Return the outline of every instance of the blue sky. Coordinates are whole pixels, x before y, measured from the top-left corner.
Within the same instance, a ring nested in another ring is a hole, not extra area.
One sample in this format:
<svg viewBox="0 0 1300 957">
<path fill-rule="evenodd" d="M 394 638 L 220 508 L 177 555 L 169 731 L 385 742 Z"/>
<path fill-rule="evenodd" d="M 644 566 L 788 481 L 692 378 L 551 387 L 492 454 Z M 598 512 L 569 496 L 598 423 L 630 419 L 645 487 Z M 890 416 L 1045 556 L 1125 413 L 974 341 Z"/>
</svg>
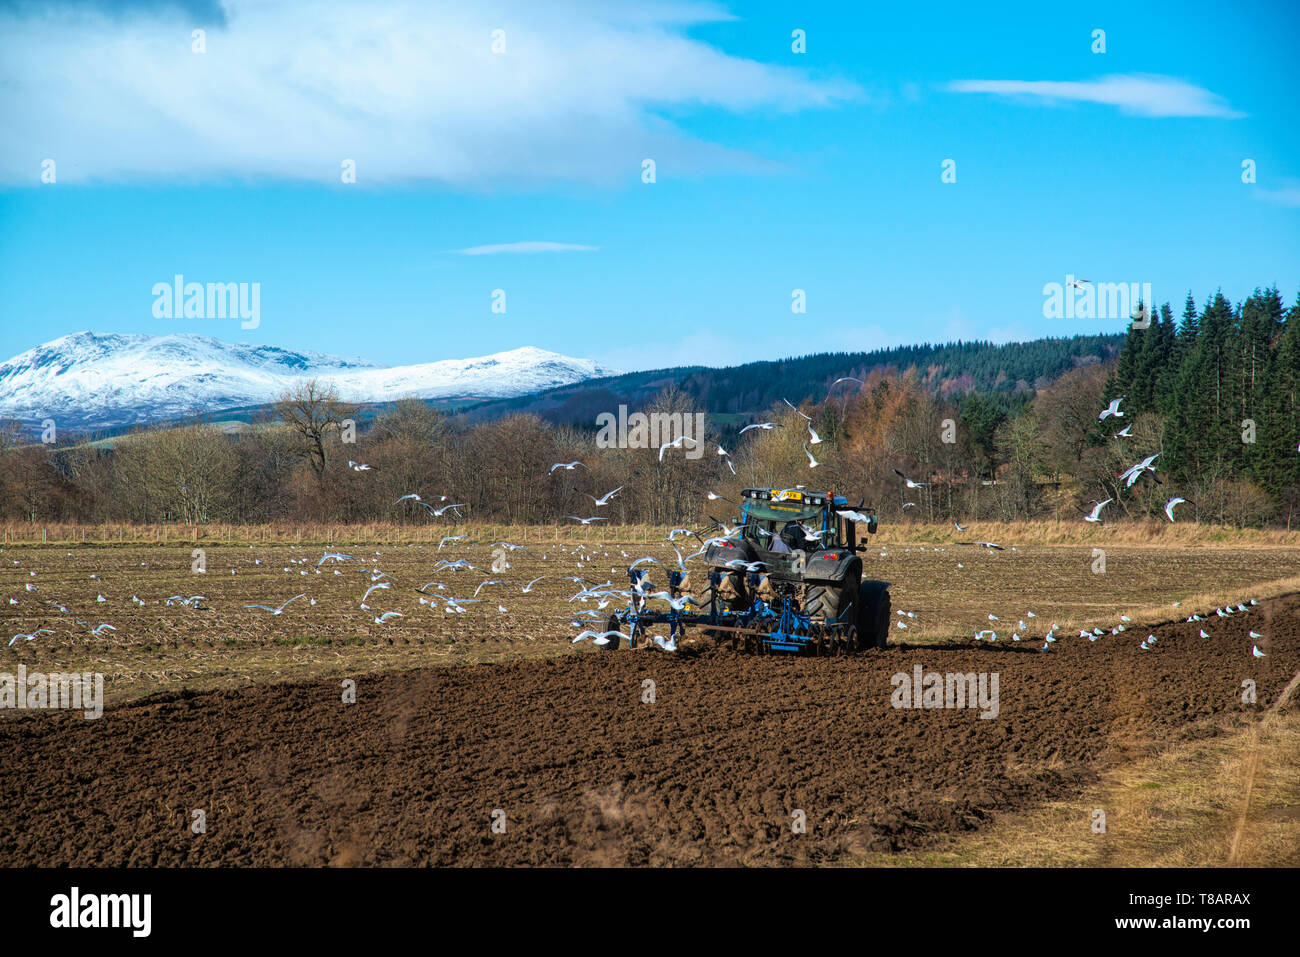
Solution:
<svg viewBox="0 0 1300 957">
<path fill-rule="evenodd" d="M 858 4 L 555 3 L 434 4 L 376 0 L 372 3 L 0 4 L 0 273 L 0 359 L 72 331 L 199 334 L 404 363 L 476 355 L 529 344 L 630 369 L 694 362 L 709 364 L 955 338 L 1006 340 L 1123 329 L 1123 319 L 1044 319 L 1043 286 L 1072 274 L 1097 281 L 1150 283 L 1157 303 L 1222 290 L 1235 300 L 1275 282 L 1290 303 L 1300 289 L 1300 60 L 1292 55 L 1300 18 L 1294 3 L 1091 4 L 1070 10 L 1011 4 L 992 15 L 965 3 L 866 9 Z M 261 325 L 250 331 L 227 319 L 155 319 L 151 288 L 178 273 L 195 282 L 260 282 Z M 356 159 L 357 183 L 340 182 L 342 159 Z M 807 314 L 790 312 L 793 289 L 806 290 Z M 492 290 L 506 290 L 506 315 L 491 313 Z M 643 158 L 656 159 L 656 183 L 641 182 Z M 524 252 L 526 242 L 591 248 Z M 55 159 L 56 182 L 41 183 L 42 160 Z M 792 30 L 805 30 L 807 52 L 791 52 Z M 505 30 L 505 53 L 491 52 L 492 29 Z M 1257 183 L 1242 183 L 1243 160 L 1255 160 Z M 940 182 L 945 159 L 956 161 L 956 183 Z M 1105 30 L 1106 53 L 1092 53 L 1094 29 Z M 206 53 L 192 52 L 195 28 L 205 29 Z"/>
</svg>

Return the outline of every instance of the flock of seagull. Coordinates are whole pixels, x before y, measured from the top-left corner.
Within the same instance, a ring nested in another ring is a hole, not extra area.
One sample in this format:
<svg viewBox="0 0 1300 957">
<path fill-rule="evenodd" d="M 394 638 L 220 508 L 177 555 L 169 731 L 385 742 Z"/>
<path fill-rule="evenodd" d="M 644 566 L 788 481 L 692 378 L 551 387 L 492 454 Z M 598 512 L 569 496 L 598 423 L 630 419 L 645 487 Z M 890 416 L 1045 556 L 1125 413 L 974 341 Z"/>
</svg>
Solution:
<svg viewBox="0 0 1300 957">
<path fill-rule="evenodd" d="M 1117 636 L 1125 632 L 1132 620 L 1128 615 L 1120 614 L 1118 623 L 1107 630 L 1096 626 L 1079 630 L 1078 637 L 1094 642 L 1108 635 Z M 1214 610 L 1214 614 L 1221 618 L 1226 618 L 1253 610 L 1260 602 L 1252 597 L 1248 602 L 1238 602 L 1235 607 L 1230 603 Z M 1016 623 L 1011 638 L 1014 643 L 1024 640 L 1032 626 L 1026 623 L 1025 618 L 1033 619 L 1038 616 L 1032 611 L 1028 611 Z M 1058 636 L 1059 626 L 1054 622 L 1045 634 L 1041 652 L 1048 652 L 1061 636 Z M 1260 648 L 1258 642 L 1264 639 L 1264 635 L 1252 629 L 1248 629 L 1248 636 L 1255 641 L 1250 651 L 1254 658 L 1267 658 L 1267 653 Z M 974 636 L 975 641 L 987 640 L 993 642 L 1000 640 L 995 628 L 976 629 Z M 1149 634 L 1138 646 L 1143 651 L 1153 650 L 1159 639 L 1153 634 Z M 1206 619 L 1197 613 L 1187 617 L 1186 622 L 1201 622 Z M 1209 639 L 1213 636 L 1203 628 L 1198 632 L 1201 639 Z M 987 616 L 990 624 L 1002 620 L 990 612 Z M 1182 603 L 1174 602 L 1172 607 L 1177 607 Z"/>
<path fill-rule="evenodd" d="M 596 603 L 595 609 L 583 609 L 569 619 L 571 626 L 583 629 L 571 640 L 575 643 L 590 639 L 594 644 L 605 645 L 616 637 L 629 637 L 621 632 L 582 627 L 601 615 L 615 599 L 663 600 L 679 610 L 696 599 L 689 595 L 675 596 L 667 591 L 658 590 L 643 576 L 632 582 L 628 589 L 614 588 L 612 580 L 596 585 L 579 575 L 562 576 L 579 584 L 579 589 L 568 602 Z M 322 575 L 322 566 L 329 562 L 334 576 L 343 574 L 337 566 L 351 562 L 363 578 L 364 590 L 358 602 L 359 610 L 372 614 L 374 623 L 380 625 L 405 616 L 399 611 L 375 612 L 368 603 L 373 593 L 390 591 L 395 583 L 391 576 L 379 568 L 379 551 L 364 562 L 352 555 L 336 551 L 326 551 L 316 563 L 313 572 Z M 737 539 L 746 525 L 729 526 L 718 521 L 709 530 L 722 532 L 707 539 L 688 528 L 673 528 L 666 540 L 675 553 L 677 570 L 687 571 L 687 562 L 704 555 L 711 544 Z M 448 593 L 448 584 L 435 578 L 417 588 L 420 605 L 436 609 L 440 602 L 444 614 L 464 614 L 468 605 L 486 601 L 478 597 L 487 587 L 514 588 L 504 579 L 484 578 L 468 597 L 455 597 Z M 440 518 L 449 512 L 460 519 L 466 504 L 451 502 L 448 495 L 437 495 L 437 503 L 427 501 L 417 492 L 401 495 L 393 504 L 394 508 L 407 503 L 426 509 L 431 516 Z M 1162 484 L 1154 466 L 1157 452 L 1117 476 L 1129 489 L 1148 472 L 1157 484 Z M 247 610 L 265 612 L 274 617 L 281 616 L 295 602 L 306 598 L 311 606 L 318 601 L 302 591 L 278 605 L 250 604 L 242 606 Z M 811 418 L 786 399 L 781 400 L 803 419 L 809 435 L 803 446 L 811 469 L 820 466 L 809 447 L 823 441 L 811 424 Z M 442 560 L 432 567 L 432 574 L 478 570 L 468 560 Z M 174 595 L 163 600 L 167 606 L 178 605 L 199 609 L 206 597 Z M 685 557 L 673 542 L 680 535 L 694 536 L 701 545 L 700 549 Z M 97 637 L 117 629 L 107 622 L 92 626 L 89 622 L 74 618 L 75 622 Z M 1124 397 L 1113 399 L 1099 417 L 1099 421 L 1125 416 L 1120 407 Z M 766 567 L 765 563 L 734 559 L 726 564 L 733 569 L 754 572 Z M 588 554 L 585 544 L 575 546 L 579 569 L 595 563 L 601 556 Z M 620 486 L 600 496 L 586 494 L 597 508 L 607 506 L 625 486 Z M 580 460 L 552 464 L 548 474 L 589 468 Z M 660 462 L 667 450 L 699 441 L 687 436 L 681 436 L 659 447 Z M 42 634 L 55 634 L 54 629 L 38 628 L 31 632 L 14 635 L 9 646 L 20 640 L 32 641 Z M 916 481 L 897 469 L 892 470 L 909 490 L 925 488 L 929 483 Z M 1093 510 L 1084 516 L 1086 522 L 1100 522 L 1102 509 L 1114 499 L 1093 503 Z M 837 514 L 851 521 L 865 523 L 869 516 L 852 509 L 838 509 Z M 751 424 L 742 429 L 740 434 L 756 429 L 769 431 L 783 427 L 781 423 L 770 421 Z M 1214 610 L 1222 618 L 1251 610 L 1245 603 L 1239 603 L 1234 610 L 1230 605 Z M 1053 624 L 1045 635 L 1041 650 L 1047 652 L 1057 640 L 1058 625 Z M 440 540 L 437 551 L 468 540 L 465 535 L 447 535 Z M 1174 508 L 1188 500 L 1176 495 L 1165 504 L 1165 512 L 1170 522 L 1174 521 Z M 907 621 L 917 619 L 917 613 L 899 610 L 896 624 L 899 629 L 908 629 Z M 957 544 L 1002 551 L 1005 547 L 988 541 L 957 542 Z M 991 628 L 975 631 L 975 640 L 998 641 L 998 634 Z M 607 520 L 604 516 L 563 516 L 584 525 Z M 651 555 L 634 559 L 628 568 L 632 570 L 647 562 L 669 567 Z M 1010 639 L 1019 643 L 1029 628 L 1022 617 Z M 1080 636 L 1095 641 L 1107 632 L 1096 627 L 1080 631 Z M 676 651 L 676 643 L 658 636 L 650 636 L 665 651 Z M 816 530 L 800 523 L 806 537 L 815 540 L 826 534 L 826 530 Z M 514 551 L 527 547 L 502 541 L 490 543 L 490 547 Z M 520 594 L 527 594 L 547 576 L 541 576 L 521 585 Z M 349 468 L 358 472 L 375 471 L 369 464 L 348 461 Z M 1130 618 L 1120 615 L 1121 622 L 1110 629 L 1112 635 L 1123 633 Z M 719 444 L 716 453 L 725 459 L 733 474 L 735 470 L 728 452 Z M 831 388 L 848 381 L 863 383 L 861 379 L 847 375 L 835 380 Z M 1150 634 L 1139 647 L 1149 651 L 1158 640 Z M 709 490 L 707 500 L 732 501 Z M 1251 652 L 1257 658 L 1267 656 L 1255 643 Z M 1131 426 L 1127 426 L 1112 438 L 1128 437 Z M 47 603 L 67 614 L 67 607 L 51 601 Z M 142 606 L 146 603 L 133 594 L 131 603 Z M 505 615 L 509 610 L 497 601 L 497 611 Z M 310 559 L 290 559 L 291 564 L 306 564 Z M 1262 635 L 1251 629 L 1251 639 L 1263 639 Z M 760 526 L 755 526 L 759 534 L 773 534 Z M 1200 615 L 1192 615 L 1186 621 L 1203 621 Z M 109 600 L 99 593 L 96 600 L 102 604 Z M 956 530 L 964 532 L 966 528 L 954 520 Z M 27 583 L 26 591 L 37 591 L 36 585 Z M 559 551 L 569 552 L 568 546 L 557 544 Z M 989 622 L 999 621 L 996 615 L 988 614 Z M 1024 617 L 1035 618 L 1035 613 L 1029 610 Z M 1210 634 L 1201 628 L 1201 637 L 1208 638 Z M 300 575 L 308 576 L 307 569 L 298 569 Z M 1248 604 L 1254 606 L 1259 603 L 1253 597 Z M 882 549 L 881 556 L 887 558 L 888 552 Z M 621 557 L 631 558 L 624 550 Z M 610 557 L 606 549 L 602 557 Z M 285 565 L 284 572 L 293 571 Z"/>
</svg>

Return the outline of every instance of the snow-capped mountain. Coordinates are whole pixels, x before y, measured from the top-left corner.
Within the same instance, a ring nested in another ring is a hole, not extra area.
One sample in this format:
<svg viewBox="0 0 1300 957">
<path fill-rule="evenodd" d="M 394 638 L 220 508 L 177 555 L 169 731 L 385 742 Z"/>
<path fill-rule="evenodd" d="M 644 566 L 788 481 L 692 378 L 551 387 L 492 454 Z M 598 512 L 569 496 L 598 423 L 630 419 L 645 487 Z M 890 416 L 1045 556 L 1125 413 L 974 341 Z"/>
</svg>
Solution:
<svg viewBox="0 0 1300 957">
<path fill-rule="evenodd" d="M 381 402 L 407 397 L 434 398 L 464 397 L 505 398 L 618 373 L 589 359 L 575 359 L 529 346 L 478 358 L 445 360 L 390 368 L 360 359 L 227 342 L 190 333 L 161 336 L 102 334 L 86 331 L 55 339 L 0 364 L 0 417 L 33 423 L 50 417 L 63 429 L 107 428 L 272 402 L 292 384 L 312 378 L 335 384 L 341 397 L 348 401 Z"/>
</svg>

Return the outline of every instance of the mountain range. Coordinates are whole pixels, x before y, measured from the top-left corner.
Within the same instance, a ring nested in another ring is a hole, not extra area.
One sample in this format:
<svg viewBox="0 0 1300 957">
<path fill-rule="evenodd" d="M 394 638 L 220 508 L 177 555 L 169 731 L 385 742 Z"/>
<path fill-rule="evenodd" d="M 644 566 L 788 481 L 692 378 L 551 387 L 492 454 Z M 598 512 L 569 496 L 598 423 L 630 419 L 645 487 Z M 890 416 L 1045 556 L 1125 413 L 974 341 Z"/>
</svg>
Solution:
<svg viewBox="0 0 1300 957">
<path fill-rule="evenodd" d="M 47 342 L 0 364 L 0 416 L 30 425 L 52 418 L 61 430 L 107 429 L 267 404 L 295 384 L 309 379 L 332 382 L 344 400 L 379 404 L 407 397 L 467 401 L 510 398 L 619 373 L 594 361 L 573 358 L 529 346 L 481 357 L 388 367 L 364 360 L 262 345 L 236 344 L 194 334 L 122 335 L 83 331 Z"/>
</svg>

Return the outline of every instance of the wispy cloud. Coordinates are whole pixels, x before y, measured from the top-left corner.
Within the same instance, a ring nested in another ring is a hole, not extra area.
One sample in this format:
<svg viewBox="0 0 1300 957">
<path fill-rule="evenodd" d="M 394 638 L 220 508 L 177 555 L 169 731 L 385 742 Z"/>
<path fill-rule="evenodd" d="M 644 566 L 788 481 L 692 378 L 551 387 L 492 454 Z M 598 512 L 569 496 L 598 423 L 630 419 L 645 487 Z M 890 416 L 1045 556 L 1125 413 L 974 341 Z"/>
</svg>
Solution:
<svg viewBox="0 0 1300 957">
<path fill-rule="evenodd" d="M 596 251 L 598 247 L 586 245 L 543 241 L 523 241 L 511 243 L 477 246 L 453 251 L 460 254 L 473 256 L 503 254 L 528 254 L 550 252 Z"/>
<path fill-rule="evenodd" d="M 1025 99 L 1051 105 L 1067 102 L 1083 102 L 1117 107 L 1125 113 L 1151 117 L 1206 117 L 1236 119 L 1247 115 L 1231 108 L 1222 97 L 1186 81 L 1162 75 L 1131 74 L 1106 76 L 1086 81 L 961 80 L 948 83 L 948 90 L 961 93 L 980 93 Z"/>
<path fill-rule="evenodd" d="M 634 5 L 568 0 L 561 9 L 527 0 L 504 0 L 490 5 L 433 3 L 422 0 L 344 0 L 323 4 L 300 0 L 226 0 L 224 26 L 202 17 L 205 2 L 136 2 L 0 6 L 0 182 L 38 184 L 42 159 L 55 159 L 59 181 L 197 181 L 238 178 L 339 182 L 342 161 L 354 160 L 358 187 L 415 180 L 479 189 L 554 181 L 639 182 L 643 158 L 655 159 L 661 177 L 775 169 L 763 158 L 713 142 L 673 121 L 675 111 L 788 112 L 833 106 L 863 95 L 855 84 L 730 55 L 693 35 L 699 25 L 728 17 L 715 6 L 693 0 L 645 0 Z M 192 52 L 191 29 L 206 29 L 206 53 Z M 494 30 L 505 47 L 493 52 Z"/>
<path fill-rule="evenodd" d="M 1253 191 L 1253 195 L 1258 199 L 1278 205 L 1294 208 L 1300 208 L 1300 182 L 1290 181 L 1280 189 L 1267 189 L 1256 187 Z"/>
</svg>

